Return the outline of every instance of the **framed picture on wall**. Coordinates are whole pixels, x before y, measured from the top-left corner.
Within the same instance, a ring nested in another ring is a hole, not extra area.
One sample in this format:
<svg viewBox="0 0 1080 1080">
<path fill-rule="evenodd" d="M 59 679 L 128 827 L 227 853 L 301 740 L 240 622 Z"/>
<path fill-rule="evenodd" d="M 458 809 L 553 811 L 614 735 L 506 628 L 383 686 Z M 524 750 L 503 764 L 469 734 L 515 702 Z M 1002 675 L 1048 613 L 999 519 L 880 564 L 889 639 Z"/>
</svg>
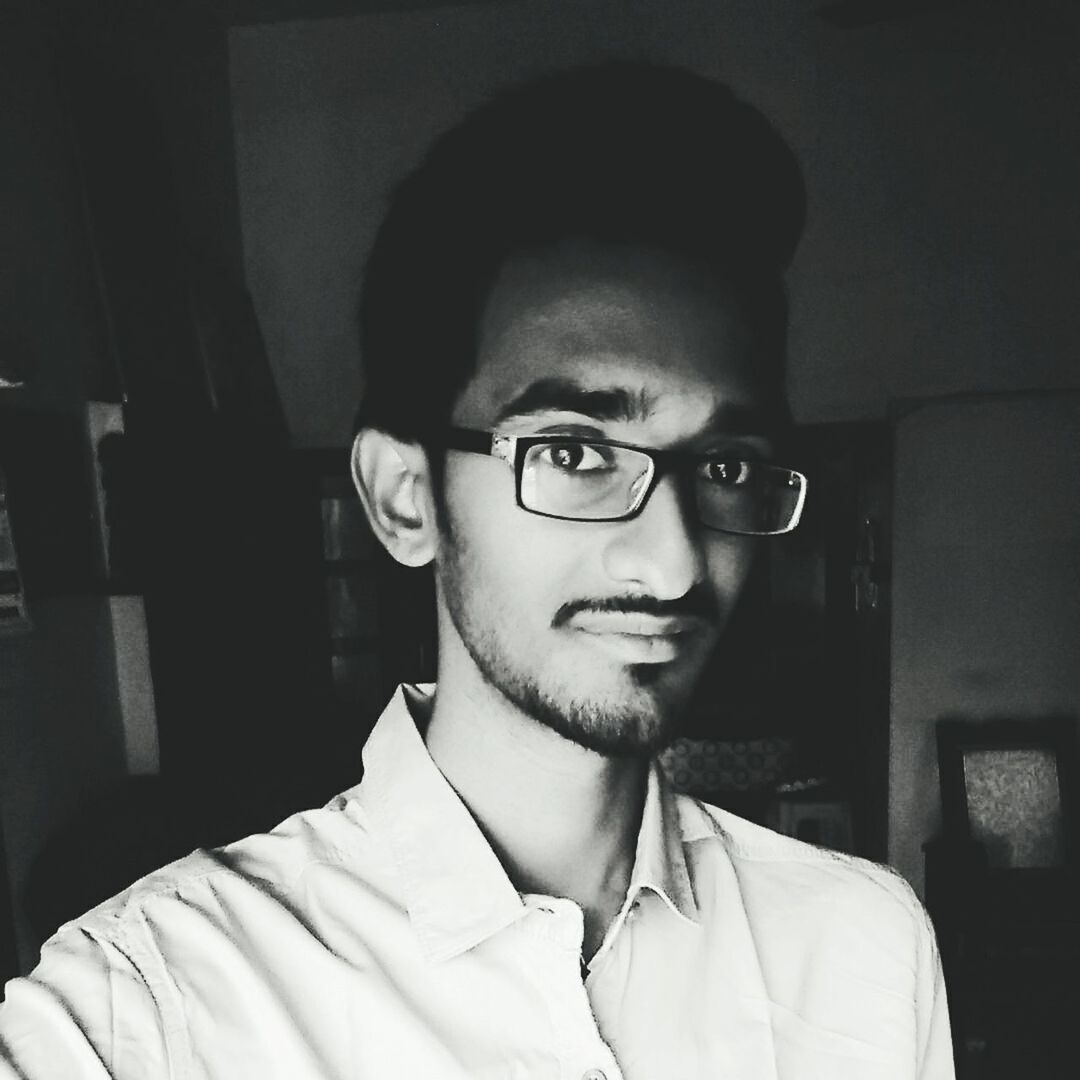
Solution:
<svg viewBox="0 0 1080 1080">
<path fill-rule="evenodd" d="M 1028 720 L 940 720 L 937 731 L 943 822 L 947 832 L 981 843 L 990 869 L 1027 870 L 1062 870 L 1070 865 L 1076 849 L 1076 823 L 1077 737 L 1075 720 L 1059 717 Z"/>
</svg>

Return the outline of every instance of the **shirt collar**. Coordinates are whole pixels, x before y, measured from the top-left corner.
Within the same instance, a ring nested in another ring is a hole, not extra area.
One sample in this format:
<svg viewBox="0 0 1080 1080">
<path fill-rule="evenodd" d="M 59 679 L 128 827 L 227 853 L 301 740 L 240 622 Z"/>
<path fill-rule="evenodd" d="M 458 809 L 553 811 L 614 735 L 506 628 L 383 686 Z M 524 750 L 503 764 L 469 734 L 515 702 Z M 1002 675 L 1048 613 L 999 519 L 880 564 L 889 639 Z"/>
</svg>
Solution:
<svg viewBox="0 0 1080 1080">
<path fill-rule="evenodd" d="M 430 711 L 434 685 L 400 686 L 373 729 L 363 750 L 364 774 L 357 796 L 367 813 L 375 819 L 381 835 L 388 837 L 402 881 L 409 916 L 426 958 L 436 962 L 460 955 L 523 916 L 527 908 L 469 811 L 429 756 L 409 706 L 420 716 Z M 656 892 L 675 913 L 696 923 L 698 913 L 683 848 L 683 829 L 676 798 L 657 763 L 651 767 L 627 900 L 631 902 L 644 887 Z"/>
<path fill-rule="evenodd" d="M 698 922 L 699 915 L 685 855 L 683 823 L 676 797 L 658 763 L 654 761 L 650 769 L 645 801 L 627 898 L 631 903 L 642 888 L 647 888 L 659 895 L 673 912 L 692 922 Z"/>
<path fill-rule="evenodd" d="M 433 685 L 399 687 L 369 736 L 363 751 L 364 775 L 357 797 L 375 820 L 381 835 L 387 836 L 402 880 L 410 920 L 428 960 L 439 961 L 461 954 L 521 917 L 525 911 L 522 900 L 463 802 L 443 776 L 428 753 L 409 708 L 410 700 L 419 713 L 429 712 Z"/>
</svg>

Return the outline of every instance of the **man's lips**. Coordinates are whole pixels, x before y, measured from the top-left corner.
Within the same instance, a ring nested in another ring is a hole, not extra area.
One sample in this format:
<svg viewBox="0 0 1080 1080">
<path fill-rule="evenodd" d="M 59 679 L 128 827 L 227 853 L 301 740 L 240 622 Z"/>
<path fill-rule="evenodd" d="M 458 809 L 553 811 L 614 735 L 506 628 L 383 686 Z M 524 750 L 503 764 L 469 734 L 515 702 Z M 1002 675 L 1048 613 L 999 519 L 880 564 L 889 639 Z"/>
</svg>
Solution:
<svg viewBox="0 0 1080 1080">
<path fill-rule="evenodd" d="M 582 645 L 596 647 L 622 664 L 659 664 L 675 661 L 711 638 L 720 621 L 717 599 L 701 585 L 696 586 L 675 600 L 662 600 L 645 594 L 579 599 L 562 605 L 553 621 L 553 627 L 571 632 Z"/>
<path fill-rule="evenodd" d="M 704 630 L 704 621 L 694 617 L 675 615 L 661 616 L 640 612 L 584 610 L 576 613 L 568 621 L 567 625 L 576 630 L 594 634 L 614 634 L 631 636 L 672 638 Z"/>
<path fill-rule="evenodd" d="M 683 655 L 693 639 L 706 628 L 706 623 L 698 618 L 687 616 L 659 616 L 643 613 L 615 611 L 596 611 L 587 609 L 576 613 L 565 623 L 567 628 L 582 635 L 583 639 L 621 662 L 655 664 L 672 662 Z"/>
</svg>

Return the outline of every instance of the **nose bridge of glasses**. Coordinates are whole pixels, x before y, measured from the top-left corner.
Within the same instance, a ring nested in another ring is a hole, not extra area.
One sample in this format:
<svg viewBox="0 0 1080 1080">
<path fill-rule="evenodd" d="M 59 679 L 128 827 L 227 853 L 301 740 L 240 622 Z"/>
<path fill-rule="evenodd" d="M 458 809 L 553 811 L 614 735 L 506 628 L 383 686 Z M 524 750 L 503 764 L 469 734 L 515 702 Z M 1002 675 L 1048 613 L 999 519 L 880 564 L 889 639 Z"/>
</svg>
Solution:
<svg viewBox="0 0 1080 1080">
<path fill-rule="evenodd" d="M 646 450 L 642 449 L 635 452 L 649 459 L 649 468 L 643 472 L 648 481 L 640 484 L 640 490 L 635 489 L 635 497 L 632 508 L 635 513 L 643 510 L 646 503 L 652 500 L 657 488 L 668 481 L 681 511 L 689 519 L 694 519 L 696 502 L 694 490 L 694 473 L 697 463 L 696 457 L 683 451 L 652 449 Z"/>
<path fill-rule="evenodd" d="M 633 517 L 645 513 L 656 500 L 659 490 L 664 489 L 670 492 L 671 506 L 664 508 L 664 513 L 669 515 L 673 509 L 685 526 L 689 528 L 700 523 L 694 481 L 694 461 L 689 454 L 676 451 L 653 450 L 643 451 L 637 452 L 649 460 L 649 467 L 643 471 L 633 490 L 633 500 L 629 509 Z"/>
</svg>

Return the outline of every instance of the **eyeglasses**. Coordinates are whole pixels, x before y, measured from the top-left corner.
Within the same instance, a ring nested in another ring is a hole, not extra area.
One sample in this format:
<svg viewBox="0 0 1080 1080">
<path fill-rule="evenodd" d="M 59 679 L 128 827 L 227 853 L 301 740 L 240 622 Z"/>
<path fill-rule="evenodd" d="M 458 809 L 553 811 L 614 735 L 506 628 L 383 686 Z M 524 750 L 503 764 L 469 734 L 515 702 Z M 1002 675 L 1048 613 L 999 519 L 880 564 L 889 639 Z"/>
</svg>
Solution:
<svg viewBox="0 0 1080 1080">
<path fill-rule="evenodd" d="M 436 442 L 445 448 L 489 455 L 504 460 L 515 472 L 517 505 L 539 516 L 575 521 L 620 521 L 638 516 L 662 477 L 671 472 L 679 474 L 692 489 L 700 523 L 711 529 L 731 534 L 764 536 L 788 533 L 797 526 L 807 494 L 807 477 L 796 471 L 731 455 L 704 455 L 683 451 L 646 448 L 613 441 L 554 435 L 518 436 L 455 427 L 447 429 Z"/>
</svg>

